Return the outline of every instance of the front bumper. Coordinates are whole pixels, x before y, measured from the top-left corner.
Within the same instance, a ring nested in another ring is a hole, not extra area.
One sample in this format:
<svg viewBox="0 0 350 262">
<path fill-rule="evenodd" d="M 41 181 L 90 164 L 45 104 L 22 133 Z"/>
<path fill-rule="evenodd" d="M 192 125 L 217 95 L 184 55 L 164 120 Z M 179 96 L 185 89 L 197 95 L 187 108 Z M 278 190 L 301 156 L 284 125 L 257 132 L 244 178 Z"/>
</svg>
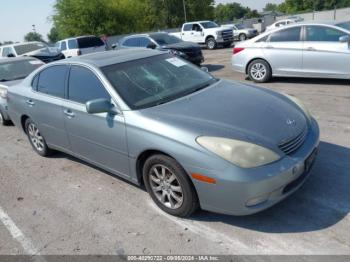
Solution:
<svg viewBox="0 0 350 262">
<path fill-rule="evenodd" d="M 290 156 L 286 156 L 277 162 L 261 167 L 249 169 L 242 169 L 235 167 L 231 164 L 227 165 L 224 170 L 219 173 L 215 171 L 204 170 L 198 167 L 184 168 L 191 173 L 198 173 L 215 179 L 217 184 L 208 184 L 193 180 L 199 198 L 200 204 L 202 209 L 214 212 L 232 215 L 247 215 L 259 212 L 272 206 L 284 199 L 300 188 L 309 175 L 310 169 L 305 170 L 306 162 L 308 167 L 312 166 L 319 142 L 319 128 L 315 120 L 312 120 L 307 137 L 302 147 Z M 312 159 L 309 158 L 312 154 Z"/>
<path fill-rule="evenodd" d="M 233 36 L 228 37 L 224 37 L 220 36 L 218 37 L 217 37 L 216 41 L 218 44 L 222 44 L 233 43 L 234 41 L 234 40 Z"/>
</svg>

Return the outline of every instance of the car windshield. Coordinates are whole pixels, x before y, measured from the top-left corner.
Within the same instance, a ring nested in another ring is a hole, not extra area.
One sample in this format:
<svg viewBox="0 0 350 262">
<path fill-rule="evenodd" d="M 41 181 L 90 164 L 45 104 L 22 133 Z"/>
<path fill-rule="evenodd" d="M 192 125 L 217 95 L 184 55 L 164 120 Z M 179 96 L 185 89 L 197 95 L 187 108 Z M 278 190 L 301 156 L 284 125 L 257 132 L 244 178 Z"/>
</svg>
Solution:
<svg viewBox="0 0 350 262">
<path fill-rule="evenodd" d="M 104 44 L 104 42 L 99 38 L 94 36 L 90 36 L 88 37 L 81 37 L 77 39 L 78 44 L 79 48 L 87 48 L 103 46 Z"/>
<path fill-rule="evenodd" d="M 13 81 L 13 80 L 22 79 L 29 75 L 29 74 L 37 68 L 44 64 L 43 62 L 36 60 L 27 60 L 23 61 L 13 61 L 4 63 L 0 63 L 0 82 Z"/>
<path fill-rule="evenodd" d="M 123 63 L 106 66 L 101 69 L 114 88 L 131 109 L 136 110 L 150 107 L 165 103 L 198 91 L 218 81 L 210 75 L 190 63 L 169 54 L 161 54 L 163 55 L 154 56 Z"/>
<path fill-rule="evenodd" d="M 335 25 L 337 26 L 345 29 L 350 31 L 350 21 L 346 22 L 343 22 Z"/>
<path fill-rule="evenodd" d="M 216 28 L 220 26 L 214 22 L 208 21 L 210 22 L 204 22 L 200 23 L 205 29 L 212 28 Z"/>
<path fill-rule="evenodd" d="M 161 46 L 163 45 L 167 45 L 174 44 L 182 42 L 183 41 L 174 36 L 166 34 L 154 34 L 149 36 Z"/>
<path fill-rule="evenodd" d="M 46 48 L 48 47 L 45 44 L 41 43 L 29 43 L 27 44 L 23 44 L 14 46 L 14 48 L 17 54 L 20 55 L 31 52 L 41 49 Z"/>
<path fill-rule="evenodd" d="M 242 30 L 240 29 L 245 29 L 244 25 L 240 24 L 235 24 L 236 28 Z"/>
</svg>

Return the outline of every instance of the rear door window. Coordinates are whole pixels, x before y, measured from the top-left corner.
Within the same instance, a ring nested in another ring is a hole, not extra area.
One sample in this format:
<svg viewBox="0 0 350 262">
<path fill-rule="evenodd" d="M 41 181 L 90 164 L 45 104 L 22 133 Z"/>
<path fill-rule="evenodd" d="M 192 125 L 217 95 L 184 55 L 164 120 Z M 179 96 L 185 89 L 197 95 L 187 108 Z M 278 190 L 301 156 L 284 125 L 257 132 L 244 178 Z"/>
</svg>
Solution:
<svg viewBox="0 0 350 262">
<path fill-rule="evenodd" d="M 107 91 L 105 89 L 103 85 L 93 72 L 86 68 L 79 66 L 72 66 L 70 72 L 68 90 L 68 98 L 69 100 L 84 104 L 88 101 L 102 98 L 110 100 L 111 98 Z"/>
<path fill-rule="evenodd" d="M 123 43 L 123 46 L 132 47 L 138 47 L 139 45 L 139 38 L 137 37 L 132 37 L 134 38 L 130 38 L 126 39 Z"/>
<path fill-rule="evenodd" d="M 183 31 L 191 31 L 192 29 L 192 24 L 185 24 L 183 28 Z"/>
<path fill-rule="evenodd" d="M 64 98 L 65 82 L 68 69 L 68 66 L 64 65 L 59 65 L 55 66 L 52 66 L 47 68 L 40 72 L 40 73 L 37 86 L 37 91 L 46 94 L 57 97 Z"/>
<path fill-rule="evenodd" d="M 277 32 L 270 34 L 267 41 L 270 42 L 293 42 L 300 41 L 301 27 L 293 27 L 287 29 L 281 30 Z"/>
<path fill-rule="evenodd" d="M 82 37 L 77 39 L 78 47 L 81 48 L 86 48 L 97 47 L 104 46 L 105 45 L 103 41 L 100 38 L 92 36 L 90 37 Z"/>
<path fill-rule="evenodd" d="M 72 39 L 68 40 L 68 48 L 71 49 L 77 49 L 78 47 L 78 45 L 76 39 Z"/>
<path fill-rule="evenodd" d="M 139 40 L 139 46 L 142 47 L 147 47 L 151 42 L 149 38 L 145 37 L 140 37 Z"/>
<path fill-rule="evenodd" d="M 318 26 L 306 26 L 306 41 L 311 41 L 311 42 L 315 41 L 320 42 L 338 42 L 340 37 L 341 37 L 347 34 L 346 33 L 330 27 Z"/>
</svg>

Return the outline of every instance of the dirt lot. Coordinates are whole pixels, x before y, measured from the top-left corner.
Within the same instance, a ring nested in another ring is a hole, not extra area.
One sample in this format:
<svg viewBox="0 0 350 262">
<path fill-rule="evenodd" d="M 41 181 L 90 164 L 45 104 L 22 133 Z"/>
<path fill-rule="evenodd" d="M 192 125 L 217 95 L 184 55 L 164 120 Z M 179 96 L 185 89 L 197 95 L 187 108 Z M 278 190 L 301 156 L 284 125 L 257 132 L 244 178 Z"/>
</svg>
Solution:
<svg viewBox="0 0 350 262">
<path fill-rule="evenodd" d="M 153 206 L 146 192 L 118 178 L 67 155 L 59 153 L 50 158 L 42 158 L 34 153 L 22 132 L 13 126 L 0 128 L 0 254 L 31 254 L 35 253 L 48 254 L 350 254 L 350 193 L 350 81 L 298 79 L 276 79 L 271 83 L 263 85 L 274 90 L 295 95 L 305 103 L 319 122 L 321 130 L 320 154 L 310 178 L 300 190 L 285 201 L 264 212 L 249 217 L 237 217 L 220 215 L 201 211 L 189 219 L 179 219 L 166 215 Z M 248 83 L 243 76 L 232 71 L 230 66 L 231 48 L 212 51 L 205 51 L 206 65 L 214 75 Z"/>
</svg>

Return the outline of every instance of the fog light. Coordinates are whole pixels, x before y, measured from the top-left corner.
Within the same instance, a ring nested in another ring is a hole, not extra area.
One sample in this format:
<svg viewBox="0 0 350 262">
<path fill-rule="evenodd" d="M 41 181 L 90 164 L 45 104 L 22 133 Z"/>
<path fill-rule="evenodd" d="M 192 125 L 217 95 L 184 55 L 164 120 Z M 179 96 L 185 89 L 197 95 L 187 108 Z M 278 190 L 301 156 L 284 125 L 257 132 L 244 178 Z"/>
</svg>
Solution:
<svg viewBox="0 0 350 262">
<path fill-rule="evenodd" d="M 248 207 L 251 207 L 259 205 L 267 201 L 269 197 L 270 194 L 267 194 L 253 198 L 246 202 L 246 206 Z"/>
</svg>

